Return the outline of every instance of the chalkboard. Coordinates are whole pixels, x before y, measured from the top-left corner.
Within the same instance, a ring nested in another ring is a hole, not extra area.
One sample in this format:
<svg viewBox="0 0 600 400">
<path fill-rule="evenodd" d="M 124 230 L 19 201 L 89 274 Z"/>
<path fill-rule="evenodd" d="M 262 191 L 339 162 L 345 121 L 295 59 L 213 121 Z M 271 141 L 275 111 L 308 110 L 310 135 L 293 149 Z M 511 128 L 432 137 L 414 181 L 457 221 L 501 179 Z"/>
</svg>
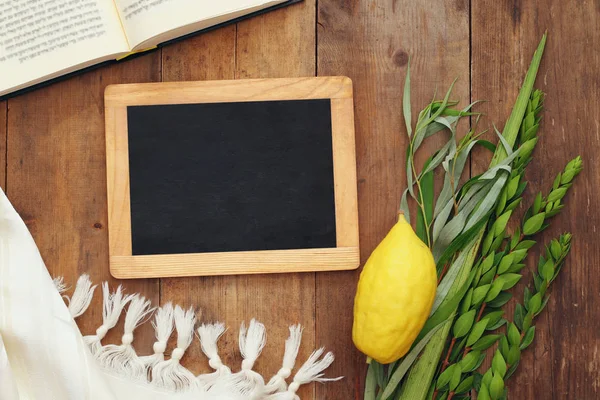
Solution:
<svg viewBox="0 0 600 400">
<path fill-rule="evenodd" d="M 238 102 L 168 105 L 130 106 L 127 111 L 128 129 L 132 249 L 133 255 L 291 249 L 336 247 L 332 141 L 330 99 L 257 102 Z"/>
<path fill-rule="evenodd" d="M 358 219 L 352 90 L 351 80 L 344 77 L 244 80 L 117 85 L 109 86 L 105 92 L 109 254 L 111 274 L 118 278 L 132 278 L 335 270 L 356 268 L 359 264 Z"/>
</svg>

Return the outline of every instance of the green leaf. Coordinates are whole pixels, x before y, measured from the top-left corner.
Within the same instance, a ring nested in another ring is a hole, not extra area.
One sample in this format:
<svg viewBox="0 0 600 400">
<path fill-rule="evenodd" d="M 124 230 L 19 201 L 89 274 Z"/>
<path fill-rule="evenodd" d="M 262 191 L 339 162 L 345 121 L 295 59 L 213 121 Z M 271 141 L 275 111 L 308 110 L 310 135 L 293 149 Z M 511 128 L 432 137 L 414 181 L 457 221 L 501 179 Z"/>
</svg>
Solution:
<svg viewBox="0 0 600 400">
<path fill-rule="evenodd" d="M 481 353 L 478 351 L 472 351 L 468 353 L 467 354 L 459 363 L 460 368 L 463 373 L 467 373 L 473 371 L 476 367 L 480 357 Z"/>
<path fill-rule="evenodd" d="M 485 329 L 490 330 L 496 330 L 502 326 L 507 323 L 506 319 L 502 318 L 495 323 L 496 324 L 490 325 Z"/>
<path fill-rule="evenodd" d="M 508 340 L 511 345 L 520 345 L 521 341 L 521 338 L 520 333 L 518 329 L 513 322 L 508 325 L 507 332 L 507 336 Z"/>
<path fill-rule="evenodd" d="M 512 294 L 511 294 L 507 292 L 503 292 L 503 293 L 498 294 L 494 300 L 488 302 L 488 306 L 493 308 L 497 308 L 501 307 L 505 304 L 512 298 Z"/>
<path fill-rule="evenodd" d="M 509 203 L 508 204 L 505 208 L 505 211 L 513 211 L 518 207 L 522 200 L 523 199 L 519 197 Z"/>
<path fill-rule="evenodd" d="M 484 286 L 482 285 L 486 285 L 491 284 L 491 283 L 496 275 L 496 267 L 494 267 L 484 275 L 480 280 L 478 284 Z"/>
<path fill-rule="evenodd" d="M 507 368 L 506 362 L 505 361 L 500 352 L 497 349 L 492 360 L 492 369 L 494 374 L 498 374 L 502 377 L 506 374 Z"/>
<path fill-rule="evenodd" d="M 452 364 L 447 367 L 440 375 L 436 383 L 436 388 L 440 389 L 448 385 L 454 373 L 454 369 L 456 368 L 456 364 Z"/>
<path fill-rule="evenodd" d="M 512 199 L 515 194 L 516 194 L 520 181 L 520 175 L 517 175 L 510 180 L 507 187 L 507 193 L 508 199 Z"/>
<path fill-rule="evenodd" d="M 486 314 L 485 314 L 483 318 L 488 319 L 488 328 L 496 323 L 502 318 L 504 314 L 504 310 L 496 310 L 498 311 L 493 311 Z"/>
<path fill-rule="evenodd" d="M 494 231 L 490 230 L 485 237 L 482 243 L 482 254 L 488 254 L 489 251 L 491 247 L 493 241 L 495 237 L 494 235 Z"/>
<path fill-rule="evenodd" d="M 460 315 L 465 313 L 469 310 L 471 306 L 471 302 L 473 294 L 473 288 L 470 288 L 466 295 L 465 296 L 462 302 L 461 307 L 459 311 Z"/>
<path fill-rule="evenodd" d="M 503 242 L 505 238 L 505 235 L 501 235 L 497 237 L 496 237 L 493 242 L 491 248 L 492 251 L 495 251 L 499 249 Z"/>
<path fill-rule="evenodd" d="M 532 313 L 527 313 L 524 318 L 523 321 L 523 331 L 528 330 L 532 325 L 533 318 L 534 314 Z"/>
<path fill-rule="evenodd" d="M 487 349 L 496 343 L 496 342 L 501 336 L 502 335 L 494 334 L 489 334 L 491 335 L 486 335 L 482 337 L 472 346 L 472 350 L 477 351 L 482 351 Z"/>
<path fill-rule="evenodd" d="M 395 392 L 401 380 L 417 358 L 423 349 L 433 336 L 447 321 L 446 319 L 432 328 L 424 337 L 414 343 L 418 343 L 412 347 L 408 354 L 404 356 L 402 360 L 390 378 L 381 397 L 381 400 L 386 400 Z"/>
<path fill-rule="evenodd" d="M 473 324 L 476 314 L 476 310 L 470 310 L 470 311 L 460 316 L 456 321 L 454 325 L 453 332 L 455 338 L 460 338 L 466 335 L 470 330 Z"/>
<path fill-rule="evenodd" d="M 511 345 L 509 351 L 508 351 L 506 360 L 509 365 L 512 365 L 516 363 L 520 360 L 521 353 L 519 347 L 519 345 Z"/>
<path fill-rule="evenodd" d="M 426 245 L 430 246 L 430 239 L 426 227 L 430 225 L 432 220 L 434 195 L 434 179 L 433 170 L 423 175 L 420 182 L 420 188 L 425 210 L 425 216 L 420 207 L 418 208 L 417 219 L 416 234 Z M 425 163 L 425 168 L 430 164 L 431 158 Z"/>
<path fill-rule="evenodd" d="M 533 326 L 528 329 L 521 342 L 520 346 L 520 350 L 525 350 L 532 342 L 534 338 L 535 334 L 535 326 Z"/>
<path fill-rule="evenodd" d="M 504 213 L 499 217 L 498 217 L 494 223 L 493 227 L 494 231 L 494 236 L 499 236 L 505 229 L 509 219 L 512 213 L 511 211 L 508 211 Z"/>
<path fill-rule="evenodd" d="M 508 290 L 514 286 L 518 283 L 522 276 L 521 274 L 507 273 L 506 273 L 501 276 L 497 279 L 501 279 L 504 283 L 502 290 Z"/>
<path fill-rule="evenodd" d="M 513 256 L 514 256 L 513 261 L 513 263 L 516 263 L 521 261 L 527 256 L 528 250 L 524 249 L 519 249 L 521 250 L 516 250 L 512 252 Z"/>
<path fill-rule="evenodd" d="M 485 318 L 480 321 L 476 323 L 475 324 L 468 337 L 466 342 L 466 346 L 470 347 L 471 346 L 480 339 L 482 335 L 486 329 L 487 325 L 488 325 L 489 319 Z M 463 370 L 465 370 L 464 367 Z"/>
<path fill-rule="evenodd" d="M 374 361 L 370 362 L 370 366 L 373 370 L 376 381 L 379 387 L 383 387 L 385 386 L 384 379 L 384 369 L 383 365 L 378 362 Z"/>
<path fill-rule="evenodd" d="M 550 251 L 552 255 L 552 257 L 556 260 L 560 259 L 562 254 L 562 249 L 560 244 L 557 240 L 553 240 L 550 245 Z"/>
<path fill-rule="evenodd" d="M 460 382 L 461 380 L 462 372 L 460 366 L 461 365 L 455 365 L 452 376 L 449 383 L 449 387 L 450 391 L 454 391 Z"/>
<path fill-rule="evenodd" d="M 513 253 L 512 253 L 505 255 L 501 260 L 498 269 L 497 274 L 500 275 L 506 272 L 514 262 L 514 257 L 515 257 Z"/>
<path fill-rule="evenodd" d="M 490 397 L 492 400 L 496 400 L 499 399 L 502 394 L 504 390 L 504 382 L 502 378 L 498 374 L 494 374 L 489 388 Z"/>
<path fill-rule="evenodd" d="M 510 349 L 510 346 L 508 340 L 506 336 L 502 336 L 500 339 L 498 348 L 502 354 L 507 355 Z"/>
<path fill-rule="evenodd" d="M 404 217 L 409 224 L 411 223 L 410 216 L 410 208 L 409 210 L 407 195 L 408 197 L 408 189 L 406 189 L 403 193 L 401 199 L 400 207 L 400 211 L 404 214 Z"/>
<path fill-rule="evenodd" d="M 517 327 L 521 330 L 523 329 L 523 320 L 525 313 L 524 309 L 521 304 L 517 304 L 515 308 L 514 315 L 514 322 Z"/>
<path fill-rule="evenodd" d="M 501 279 L 496 279 L 491 285 L 491 287 L 486 296 L 485 301 L 486 302 L 488 303 L 494 300 L 499 294 L 502 290 L 504 283 Z"/>
<path fill-rule="evenodd" d="M 510 250 L 514 250 L 515 247 L 519 244 L 521 232 L 520 229 L 520 227 L 517 227 L 511 239 L 510 246 Z"/>
<path fill-rule="evenodd" d="M 479 391 L 478 390 L 477 400 L 491 400 L 491 399 L 487 386 L 483 385 L 482 385 Z"/>
<path fill-rule="evenodd" d="M 525 264 L 523 263 L 516 263 L 511 266 L 507 272 L 512 273 L 519 273 L 525 266 Z"/>
<path fill-rule="evenodd" d="M 502 135 L 509 144 L 513 146 L 518 136 L 520 128 L 532 91 L 544 50 L 546 39 L 546 35 L 544 34 L 533 57 L 525 78 L 510 116 L 504 128 Z M 508 156 L 502 146 L 499 146 L 492 160 L 491 166 L 496 165 Z"/>
<path fill-rule="evenodd" d="M 375 371 L 373 366 L 371 362 L 368 368 L 367 373 L 365 384 L 364 395 L 364 400 L 376 400 L 377 384 L 377 380 L 375 376 Z"/>
<path fill-rule="evenodd" d="M 540 191 L 536 196 L 533 206 L 532 205 L 533 214 L 537 214 L 541 209 L 542 203 L 542 194 Z"/>
<path fill-rule="evenodd" d="M 405 80 L 403 98 L 403 111 L 408 137 L 410 138 L 412 134 L 412 123 L 411 121 L 412 117 L 411 113 L 410 94 L 410 59 L 407 65 L 407 70 Z"/>
<path fill-rule="evenodd" d="M 485 273 L 490 270 L 494 263 L 495 254 L 496 253 L 492 252 L 485 258 L 481 264 L 481 267 L 482 273 Z"/>
<path fill-rule="evenodd" d="M 542 268 L 541 275 L 545 280 L 549 282 L 553 279 L 554 275 L 554 264 L 552 260 L 548 260 L 543 266 Z"/>
<path fill-rule="evenodd" d="M 523 227 L 523 235 L 532 235 L 538 232 L 542 226 L 545 218 L 545 212 L 541 212 L 530 217 L 524 224 Z"/>
<path fill-rule="evenodd" d="M 552 203 L 562 199 L 565 195 L 567 191 L 568 187 L 560 187 L 560 188 L 553 190 L 549 195 L 547 199 L 547 203 Z"/>
<path fill-rule="evenodd" d="M 455 390 L 455 393 L 458 394 L 465 393 L 471 390 L 473 386 L 474 376 L 471 375 L 466 378 L 459 384 Z"/>
<path fill-rule="evenodd" d="M 534 315 L 540 310 L 542 300 L 541 295 L 540 293 L 537 293 L 533 296 L 532 296 L 527 305 L 528 314 L 529 313 L 530 313 Z"/>
<path fill-rule="evenodd" d="M 531 240 L 522 240 L 515 248 L 515 250 L 527 250 L 534 246 L 536 243 L 535 241 Z"/>
</svg>

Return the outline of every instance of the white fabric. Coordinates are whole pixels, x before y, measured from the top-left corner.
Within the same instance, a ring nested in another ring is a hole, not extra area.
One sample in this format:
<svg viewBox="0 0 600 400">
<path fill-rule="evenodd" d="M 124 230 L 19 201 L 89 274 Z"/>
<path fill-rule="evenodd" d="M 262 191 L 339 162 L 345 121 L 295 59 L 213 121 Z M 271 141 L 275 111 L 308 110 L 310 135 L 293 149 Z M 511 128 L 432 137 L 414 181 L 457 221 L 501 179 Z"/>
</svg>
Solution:
<svg viewBox="0 0 600 400">
<path fill-rule="evenodd" d="M 168 392 L 147 383 L 122 379 L 101 368 L 89 349 L 67 307 L 55 287 L 29 231 L 8 200 L 4 192 L 0 189 L 0 400 L 84 400 L 88 399 L 113 400 L 132 400 L 136 399 L 153 400 L 175 400 L 198 399 L 240 400 L 249 398 L 225 386 L 222 392 L 209 394 L 204 391 L 177 393 Z M 279 393 L 277 398 L 296 399 L 295 391 L 298 385 L 290 385 L 289 392 Z M 322 380 L 319 369 L 312 380 Z M 268 399 L 267 395 L 256 398 Z"/>
</svg>

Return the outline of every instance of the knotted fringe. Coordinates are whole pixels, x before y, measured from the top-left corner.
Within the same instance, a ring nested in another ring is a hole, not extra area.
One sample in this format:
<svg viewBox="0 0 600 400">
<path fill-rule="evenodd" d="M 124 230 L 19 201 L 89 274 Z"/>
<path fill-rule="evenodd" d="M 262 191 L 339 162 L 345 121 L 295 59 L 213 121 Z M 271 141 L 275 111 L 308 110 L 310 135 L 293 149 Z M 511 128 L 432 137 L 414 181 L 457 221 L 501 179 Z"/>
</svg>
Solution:
<svg viewBox="0 0 600 400">
<path fill-rule="evenodd" d="M 285 344 L 285 351 L 282 366 L 275 376 L 272 377 L 266 386 L 266 393 L 272 393 L 282 392 L 288 389 L 286 381 L 290 376 L 295 365 L 301 342 L 303 328 L 299 325 L 289 327 L 290 335 Z"/>
<path fill-rule="evenodd" d="M 93 295 L 97 285 L 93 285 L 88 274 L 84 274 L 79 277 L 73 294 L 68 303 L 68 308 L 71 315 L 74 318 L 81 316 L 87 309 L 92 301 Z"/>
<path fill-rule="evenodd" d="M 209 358 L 209 364 L 216 372 L 195 376 L 179 363 L 193 339 L 196 316 L 193 309 L 186 310 L 168 303 L 157 309 L 153 324 L 157 341 L 153 344 L 154 354 L 144 357 L 138 357 L 132 345 L 134 329 L 146 320 L 153 311 L 149 301 L 139 295 L 124 295 L 120 285 L 115 292 L 110 294 L 107 283 L 103 283 L 103 322 L 94 335 L 83 337 L 94 355 L 109 373 L 143 381 L 172 393 L 189 392 L 201 399 L 207 394 L 214 398 L 242 398 L 250 400 L 299 400 L 297 393 L 300 386 L 312 382 L 323 382 L 341 379 L 328 379 L 323 377 L 323 371 L 335 360 L 332 353 L 323 354 L 325 349 L 316 350 L 299 369 L 288 387 L 286 381 L 290 376 L 295 364 L 301 342 L 302 326 L 290 326 L 290 336 L 286 341 L 282 367 L 265 386 L 263 377 L 252 369 L 266 343 L 266 330 L 263 324 L 252 319 L 247 329 L 242 323 L 239 338 L 239 345 L 243 358 L 241 370 L 235 374 L 223 364 L 218 352 L 218 341 L 225 331 L 225 324 L 219 323 L 200 325 L 197 331 L 203 353 Z M 66 297 L 71 314 L 74 318 L 84 313 L 91 301 L 96 286 L 92 286 L 88 276 L 82 276 L 78 281 L 71 299 Z M 115 326 L 123 309 L 129 302 L 121 345 L 101 345 L 101 341 L 109 330 Z M 165 360 L 164 353 L 175 326 L 177 333 L 177 347 L 172 351 L 170 359 Z M 60 278 L 54 281 L 60 290 L 66 290 L 66 286 Z"/>
<path fill-rule="evenodd" d="M 330 366 L 334 360 L 334 356 L 330 351 L 320 360 L 325 348 L 320 348 L 312 353 L 308 360 L 301 367 L 296 374 L 292 382 L 289 386 L 287 391 L 274 394 L 265 398 L 268 400 L 300 400 L 299 396 L 296 393 L 301 385 L 313 382 L 319 382 L 336 381 L 341 379 L 344 377 L 332 378 L 323 378 L 323 371 Z"/>
<path fill-rule="evenodd" d="M 217 344 L 218 340 L 226 330 L 224 323 L 216 323 L 214 324 L 202 324 L 197 330 L 203 352 L 207 357 L 209 361 L 209 366 L 216 371 L 215 372 L 198 376 L 198 381 L 201 387 L 205 390 L 209 390 L 217 381 L 221 377 L 231 375 L 231 370 L 223 364 L 221 359 L 218 354 L 218 349 Z"/>
<path fill-rule="evenodd" d="M 97 358 L 101 365 L 110 370 L 119 373 L 119 375 L 138 380 L 145 380 L 146 376 L 146 366 L 143 361 L 139 358 L 132 345 L 134 339 L 133 330 L 143 322 L 146 317 L 155 310 L 151 307 L 151 301 L 139 295 L 134 295 L 131 300 L 126 314 L 124 326 L 124 333 L 121 340 L 122 345 L 107 345 L 101 348 L 97 354 Z"/>
<path fill-rule="evenodd" d="M 172 351 L 170 359 L 157 363 L 152 370 L 151 376 L 152 378 L 152 383 L 163 388 L 177 391 L 193 386 L 197 377 L 179 363 L 185 352 L 192 342 L 196 317 L 193 308 L 184 311 L 180 306 L 176 306 L 174 310 L 174 320 L 177 333 L 177 347 Z"/>
<path fill-rule="evenodd" d="M 164 361 L 164 353 L 166 349 L 168 340 L 173 332 L 174 314 L 174 310 L 171 302 L 167 302 L 164 306 L 159 307 L 155 315 L 155 318 L 152 324 L 155 330 L 155 336 L 157 341 L 154 343 L 153 347 L 154 355 L 139 357 L 146 369 L 146 373 L 151 379 L 151 375 L 148 375 L 149 371 L 157 364 Z"/>
<path fill-rule="evenodd" d="M 64 278 L 62 277 L 57 277 L 53 279 L 53 283 L 58 292 L 62 295 L 68 288 L 64 282 Z"/>
<path fill-rule="evenodd" d="M 235 393 L 239 393 L 249 400 L 262 399 L 265 394 L 265 386 L 263 377 L 252 369 L 256 360 L 260 355 L 266 343 L 266 330 L 264 325 L 252 319 L 247 329 L 244 322 L 242 323 L 239 335 L 239 346 L 241 354 L 244 359 L 241 365 L 241 370 L 217 382 L 213 387 L 218 391 L 222 391 L 231 388 Z"/>
<path fill-rule="evenodd" d="M 96 355 L 99 353 L 101 346 L 101 341 L 106 335 L 106 333 L 116 325 L 122 311 L 125 306 L 133 297 L 132 295 L 128 295 L 124 296 L 121 284 L 114 293 L 109 293 L 108 283 L 104 282 L 102 286 L 103 292 L 103 323 L 96 331 L 95 335 L 84 336 L 84 340 L 90 347 L 92 354 Z"/>
</svg>

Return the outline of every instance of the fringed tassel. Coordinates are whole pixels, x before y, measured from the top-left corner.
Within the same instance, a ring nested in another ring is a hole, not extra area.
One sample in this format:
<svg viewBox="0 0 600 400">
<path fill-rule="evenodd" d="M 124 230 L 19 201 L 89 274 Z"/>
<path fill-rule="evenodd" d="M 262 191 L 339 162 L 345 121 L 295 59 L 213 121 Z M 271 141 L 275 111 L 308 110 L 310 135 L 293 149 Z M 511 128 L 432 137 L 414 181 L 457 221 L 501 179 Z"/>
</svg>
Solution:
<svg viewBox="0 0 600 400">
<path fill-rule="evenodd" d="M 154 355 L 139 357 L 144 364 L 147 372 L 157 364 L 164 361 L 164 353 L 166 349 L 167 343 L 173 331 L 174 310 L 171 302 L 167 302 L 164 306 L 158 308 L 157 312 L 155 314 L 155 319 L 152 324 L 155 330 L 155 336 L 157 341 L 154 343 L 153 347 Z"/>
<path fill-rule="evenodd" d="M 102 286 L 103 292 L 103 323 L 96 331 L 95 335 L 89 335 L 84 337 L 84 341 L 89 345 L 92 354 L 97 355 L 101 347 L 101 340 L 105 337 L 106 333 L 116 325 L 122 311 L 125 306 L 133 297 L 133 295 L 128 295 L 124 296 L 121 284 L 113 294 L 109 293 L 108 283 L 104 282 Z"/>
<path fill-rule="evenodd" d="M 178 336 L 177 341 L 177 347 L 173 351 L 170 359 L 157 363 L 152 370 L 152 383 L 164 388 L 172 390 L 182 390 L 194 385 L 197 377 L 179 363 L 186 350 L 192 342 L 196 318 L 193 308 L 185 311 L 179 306 L 176 306 L 174 310 L 174 321 Z"/>
<path fill-rule="evenodd" d="M 244 359 L 240 371 L 232 375 L 228 382 L 235 390 L 249 399 L 261 399 L 265 394 L 265 387 L 264 380 L 261 375 L 251 369 L 264 348 L 266 341 L 266 330 L 264 325 L 252 319 L 247 329 L 244 323 L 242 324 L 239 336 L 239 345 L 241 353 Z"/>
<path fill-rule="evenodd" d="M 228 367 L 223 364 L 221 359 L 218 354 L 217 342 L 226 330 L 224 323 L 217 323 L 213 324 L 202 324 L 197 330 L 203 353 L 209 358 L 209 366 L 216 371 L 210 374 L 204 374 L 197 377 L 200 386 L 206 390 L 210 389 L 217 381 L 220 377 L 230 375 L 231 371 Z"/>
<path fill-rule="evenodd" d="M 64 278 L 62 277 L 56 277 L 53 279 L 53 283 L 56 289 L 61 295 L 68 289 L 66 284 L 64 282 Z"/>
<path fill-rule="evenodd" d="M 287 386 L 286 379 L 290 377 L 296 361 L 301 342 L 303 328 L 299 325 L 296 325 L 289 327 L 290 335 L 285 344 L 285 349 L 282 367 L 275 376 L 272 377 L 266 386 L 266 393 L 272 393 L 283 392 L 288 388 Z"/>
<path fill-rule="evenodd" d="M 329 352 L 320 360 L 325 348 L 320 348 L 312 353 L 308 360 L 301 367 L 296 374 L 292 382 L 289 386 L 287 391 L 273 394 L 265 398 L 268 400 L 300 400 L 300 397 L 296 394 L 301 385 L 307 384 L 313 382 L 337 381 L 344 377 L 332 378 L 323 378 L 323 371 L 330 366 L 334 359 L 333 353 Z"/>
<path fill-rule="evenodd" d="M 124 326 L 124 332 L 121 345 L 107 345 L 101 348 L 97 354 L 97 358 L 101 365 L 108 369 L 126 377 L 139 380 L 146 380 L 146 368 L 144 363 L 140 359 L 132 345 L 134 338 L 133 333 L 136 327 L 143 323 L 145 318 L 155 310 L 151 306 L 151 301 L 146 299 L 142 296 L 134 295 L 127 310 Z"/>
<path fill-rule="evenodd" d="M 68 303 L 68 308 L 71 315 L 74 319 L 84 314 L 91 302 L 97 285 L 93 285 L 88 274 L 84 274 L 79 277 L 73 294 Z"/>
</svg>

